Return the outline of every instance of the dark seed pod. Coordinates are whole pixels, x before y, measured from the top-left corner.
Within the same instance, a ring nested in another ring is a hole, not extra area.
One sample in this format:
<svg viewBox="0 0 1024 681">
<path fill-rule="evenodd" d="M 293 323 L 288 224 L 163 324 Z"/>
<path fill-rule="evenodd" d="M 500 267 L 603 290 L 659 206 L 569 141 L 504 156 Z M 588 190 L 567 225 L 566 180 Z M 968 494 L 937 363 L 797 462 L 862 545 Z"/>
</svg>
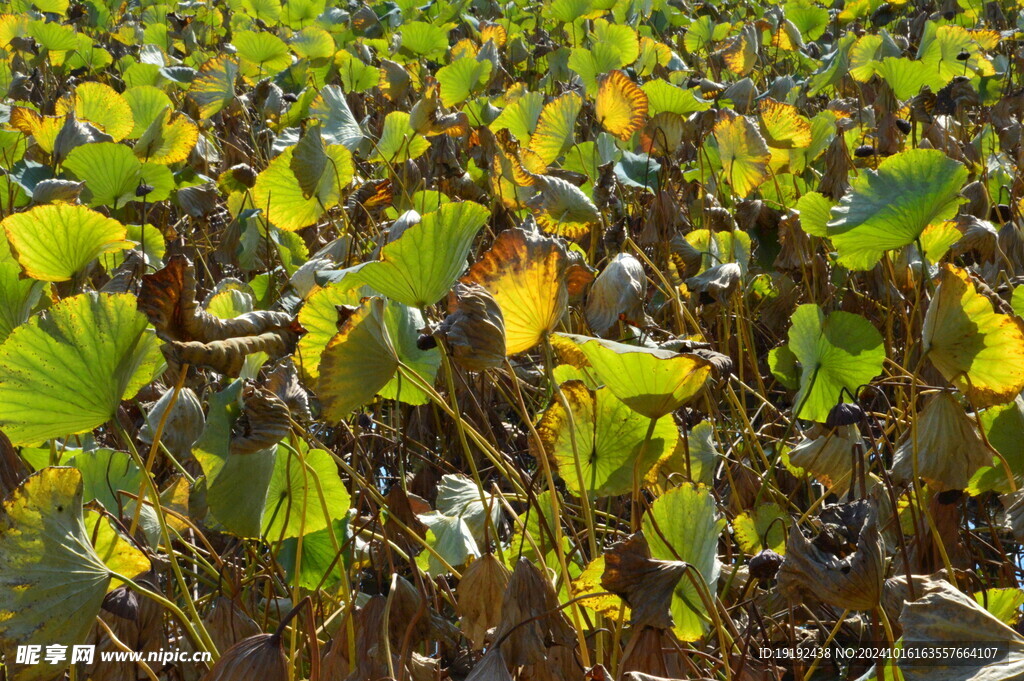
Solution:
<svg viewBox="0 0 1024 681">
<path fill-rule="evenodd" d="M 156 189 L 151 185 L 148 184 L 141 180 L 135 191 L 135 197 L 144 197 Z"/>
<path fill-rule="evenodd" d="M 373 421 L 371 417 L 365 413 L 360 413 L 357 418 L 357 423 L 360 428 L 364 430 L 368 430 L 372 428 L 373 424 Z"/>
<path fill-rule="evenodd" d="M 864 415 L 863 409 L 859 405 L 852 403 L 839 403 L 830 410 L 826 420 L 826 427 L 829 428 L 852 425 L 860 423 Z"/>
<path fill-rule="evenodd" d="M 1006 204 L 999 204 L 991 208 L 990 221 L 1000 224 L 1008 223 L 1012 218 L 1012 210 L 1010 206 Z"/>
<path fill-rule="evenodd" d="M 437 340 L 433 335 L 424 333 L 418 336 L 416 344 L 417 348 L 421 351 L 426 351 L 437 347 Z"/>
<path fill-rule="evenodd" d="M 910 134 L 912 128 L 912 124 L 908 120 L 902 119 L 896 119 L 896 127 L 904 134 Z"/>
<path fill-rule="evenodd" d="M 250 188 L 254 186 L 256 180 L 257 174 L 253 168 L 247 164 L 238 164 L 230 168 L 233 179 L 237 181 L 245 186 Z"/>
<path fill-rule="evenodd" d="M 856 148 L 854 152 L 854 156 L 858 158 L 865 158 L 870 157 L 876 154 L 876 151 L 874 147 L 870 145 L 863 145 Z"/>
<path fill-rule="evenodd" d="M 777 573 L 784 560 L 782 556 L 770 549 L 765 549 L 750 559 L 749 566 L 750 575 L 760 580 L 773 579 Z"/>
<path fill-rule="evenodd" d="M 970 53 L 965 49 L 959 52 L 956 57 L 957 60 L 962 62 L 967 61 L 970 57 Z"/>
</svg>

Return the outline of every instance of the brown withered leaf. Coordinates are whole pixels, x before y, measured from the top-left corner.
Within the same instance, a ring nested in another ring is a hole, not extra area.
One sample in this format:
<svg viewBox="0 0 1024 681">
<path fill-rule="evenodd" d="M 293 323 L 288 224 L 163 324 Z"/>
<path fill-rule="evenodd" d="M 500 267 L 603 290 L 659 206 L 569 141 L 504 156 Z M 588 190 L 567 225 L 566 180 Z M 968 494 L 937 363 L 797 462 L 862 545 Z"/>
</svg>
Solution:
<svg viewBox="0 0 1024 681">
<path fill-rule="evenodd" d="M 501 610 L 502 596 L 510 580 L 510 573 L 493 554 L 488 554 L 476 560 L 464 571 L 456 591 L 457 602 L 461 628 L 464 634 L 471 642 L 474 649 L 479 650 L 483 648 L 486 641 L 488 630 L 498 625 L 501 620 Z"/>
<path fill-rule="evenodd" d="M 633 323 L 645 326 L 650 325 L 651 321 L 644 309 L 647 290 L 647 280 L 642 264 L 635 256 L 624 253 L 617 254 L 597 277 L 588 295 L 586 310 L 587 323 L 596 334 L 603 334 L 622 317 Z"/>
<path fill-rule="evenodd" d="M 458 283 L 449 294 L 448 309 L 449 313 L 437 330 L 448 346 L 455 361 L 466 369 L 473 371 L 482 371 L 489 368 L 497 368 L 503 365 L 506 353 L 504 320 L 500 307 L 488 291 L 478 284 Z"/>
<path fill-rule="evenodd" d="M 706 294 L 719 303 L 726 304 L 731 296 L 736 292 L 742 279 L 742 272 L 738 263 L 730 262 L 713 266 L 701 274 L 687 279 L 686 284 L 689 289 L 699 293 Z"/>
<path fill-rule="evenodd" d="M 203 677 L 203 681 L 247 681 L 254 678 L 263 679 L 267 681 L 286 681 L 288 677 L 288 663 L 283 648 L 281 637 L 275 634 L 256 634 L 244 639 L 225 651 L 210 671 Z"/>
<path fill-rule="evenodd" d="M 293 419 L 300 422 L 308 422 L 312 417 L 310 410 L 308 395 L 304 388 L 300 384 L 297 371 L 291 359 L 287 358 L 281 362 L 278 366 L 267 375 L 266 387 L 285 403 Z"/>
<path fill-rule="evenodd" d="M 1004 651 L 994 662 L 978 659 L 953 660 L 947 665 L 933 665 L 907 664 L 904 657 L 898 663 L 906 681 L 1007 681 L 1024 679 L 1024 638 L 989 612 L 973 598 L 960 592 L 949 583 L 938 581 L 933 590 L 917 600 L 906 604 L 900 617 L 900 623 L 903 629 L 903 649 L 923 646 L 926 650 L 944 644 L 957 644 L 962 646 L 970 642 L 969 648 L 988 645 L 1002 646 Z"/>
<path fill-rule="evenodd" d="M 686 571 L 686 563 L 679 561 L 665 561 L 652 559 L 647 541 L 642 532 L 638 532 L 613 545 L 605 554 L 605 570 L 601 578 L 602 587 L 620 596 L 629 604 L 632 613 L 631 624 L 638 628 L 647 626 L 659 629 L 670 629 L 674 623 L 670 610 L 673 590 Z"/>
<path fill-rule="evenodd" d="M 229 598 L 221 596 L 216 598 L 209 612 L 203 618 L 203 622 L 218 650 L 225 651 L 243 639 L 260 633 L 260 629 L 256 622 L 244 612 L 236 602 Z"/>
<path fill-rule="evenodd" d="M 233 425 L 229 450 L 231 455 L 248 455 L 277 445 L 288 433 L 291 427 L 288 408 L 284 401 L 268 389 L 249 383 L 243 388 L 242 397 L 244 405 L 242 413 Z"/>
<path fill-rule="evenodd" d="M 171 257 L 164 268 L 142 278 L 142 285 L 138 300 L 138 308 L 145 313 L 155 328 L 159 337 L 165 341 L 206 343 L 246 336 L 258 336 L 262 334 L 294 330 L 294 318 L 285 312 L 267 311 L 251 312 L 232 319 L 222 319 L 211 314 L 202 309 L 196 299 L 196 283 L 194 267 L 185 256 L 176 255 Z"/>
<path fill-rule="evenodd" d="M 966 413 L 952 393 L 942 392 L 932 396 L 919 414 L 919 421 L 917 429 L 917 474 L 937 491 L 965 489 L 972 476 L 980 467 L 993 465 L 993 453 L 986 445 L 975 423 Z M 912 480 L 914 476 L 914 443 L 909 430 L 894 454 L 892 473 L 894 480 L 899 482 Z"/>
<path fill-rule="evenodd" d="M 860 500 L 845 504 L 825 505 L 820 518 L 824 530 L 812 541 L 793 523 L 787 540 L 786 555 L 778 576 L 780 590 L 792 600 L 820 601 L 839 608 L 854 610 L 871 610 L 880 604 L 885 568 L 882 540 L 877 527 L 877 511 L 872 501 Z"/>
<path fill-rule="evenodd" d="M 497 646 L 490 649 L 473 668 L 469 675 L 466 677 L 465 681 L 512 681 L 512 677 L 509 670 L 500 646 Z"/>
<path fill-rule="evenodd" d="M 502 647 L 508 662 L 513 666 L 521 666 L 539 663 L 546 659 L 549 642 L 556 645 L 573 645 L 575 641 L 574 633 L 559 606 L 558 598 L 552 584 L 535 565 L 525 558 L 519 558 L 505 591 L 501 608 L 501 621 L 495 634 L 495 642 Z"/>
<path fill-rule="evenodd" d="M 161 348 L 165 357 L 172 367 L 187 363 L 191 365 L 205 367 L 229 377 L 237 377 L 240 373 L 247 355 L 257 352 L 264 352 L 273 360 L 293 353 L 299 337 L 301 328 L 294 322 L 291 326 L 251 336 L 242 336 L 207 342 L 193 341 L 182 342 L 172 341 L 164 344 Z"/>
</svg>

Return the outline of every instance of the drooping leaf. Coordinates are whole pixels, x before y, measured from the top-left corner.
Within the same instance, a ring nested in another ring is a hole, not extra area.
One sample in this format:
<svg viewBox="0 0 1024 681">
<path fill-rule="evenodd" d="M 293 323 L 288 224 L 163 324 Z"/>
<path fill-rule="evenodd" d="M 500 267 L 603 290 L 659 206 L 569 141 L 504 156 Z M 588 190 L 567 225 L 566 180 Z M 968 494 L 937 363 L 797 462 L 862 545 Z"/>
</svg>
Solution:
<svg viewBox="0 0 1024 681">
<path fill-rule="evenodd" d="M 936 291 L 927 311 L 922 331 L 923 351 L 942 375 L 968 397 L 976 408 L 1009 402 L 1024 388 L 1024 323 L 1017 317 L 995 312 L 991 302 L 979 292 L 966 271 L 951 265 L 943 265 Z"/>
<path fill-rule="evenodd" d="M 726 525 L 725 520 L 718 518 L 713 498 L 706 488 L 687 484 L 669 491 L 655 501 L 649 514 L 645 516 L 642 523 L 644 535 L 648 540 L 652 557 L 664 561 L 681 561 L 688 564 L 698 579 L 703 581 L 711 595 L 716 594 L 716 586 L 721 567 L 717 554 L 718 537 Z M 693 641 L 700 639 L 709 628 L 710 617 L 699 594 L 692 581 L 685 574 L 675 587 L 670 608 L 674 622 L 673 630 L 682 641 Z"/>
</svg>

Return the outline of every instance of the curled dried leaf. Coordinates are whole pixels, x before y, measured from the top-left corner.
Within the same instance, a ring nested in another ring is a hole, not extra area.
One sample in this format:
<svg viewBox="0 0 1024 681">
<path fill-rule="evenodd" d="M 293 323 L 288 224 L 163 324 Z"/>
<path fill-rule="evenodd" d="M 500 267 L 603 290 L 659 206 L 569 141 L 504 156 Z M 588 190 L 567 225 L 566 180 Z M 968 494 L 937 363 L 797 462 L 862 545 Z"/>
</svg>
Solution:
<svg viewBox="0 0 1024 681">
<path fill-rule="evenodd" d="M 653 559 L 647 542 L 642 532 L 637 532 L 626 539 L 613 545 L 605 554 L 605 570 L 601 578 L 602 587 L 620 596 L 629 604 L 632 613 L 631 624 L 638 628 L 648 626 L 660 629 L 670 629 L 674 624 L 670 608 L 674 589 L 686 570 L 686 564 L 681 561 L 666 561 Z"/>
<path fill-rule="evenodd" d="M 281 636 L 263 633 L 248 637 L 226 650 L 207 675 L 203 677 L 203 681 L 248 681 L 254 678 L 264 679 L 268 681 L 286 681 L 288 677 L 288 664 L 283 648 Z"/>
<path fill-rule="evenodd" d="M 630 254 L 619 253 L 605 268 L 595 280 L 587 299 L 586 314 L 588 324 L 595 333 L 603 334 L 621 318 L 645 326 L 650 325 L 651 321 L 644 309 L 647 290 L 647 279 L 640 261 Z"/>
<path fill-rule="evenodd" d="M 192 446 L 202 435 L 206 422 L 202 406 L 194 391 L 185 386 L 180 391 L 166 418 L 161 436 L 161 440 L 173 454 L 181 459 L 190 457 Z M 139 436 L 142 441 L 151 444 L 154 435 L 174 395 L 174 389 L 167 389 L 148 412 L 145 422 L 139 432 Z"/>
<path fill-rule="evenodd" d="M 214 341 L 221 341 L 242 336 L 253 336 L 280 331 L 293 331 L 294 318 L 287 313 L 270 311 L 251 312 L 232 319 L 222 319 L 207 312 L 200 307 L 196 298 L 196 282 L 194 268 L 185 256 L 177 255 L 171 257 L 165 267 L 153 274 L 144 276 L 138 302 L 139 309 L 145 313 L 155 328 L 159 337 L 167 341 L 208 343 Z"/>
<path fill-rule="evenodd" d="M 165 344 L 161 348 L 165 357 L 173 367 L 184 363 L 208 368 L 229 377 L 237 377 L 240 373 L 247 355 L 257 352 L 264 352 L 273 360 L 293 353 L 300 334 L 293 328 L 284 327 L 278 330 L 251 336 L 244 336 L 212 341 L 206 343 L 197 341 L 180 342 L 172 341 Z"/>
<path fill-rule="evenodd" d="M 233 426 L 229 452 L 233 455 L 246 455 L 267 449 L 276 445 L 287 435 L 290 429 L 289 409 L 283 400 L 270 390 L 250 383 L 245 386 L 242 392 L 244 405 L 242 413 Z"/>
<path fill-rule="evenodd" d="M 473 562 L 464 572 L 456 590 L 457 601 L 463 634 L 472 642 L 474 649 L 483 649 L 487 637 L 487 632 L 501 622 L 501 599 L 510 579 L 510 573 L 493 554 L 488 554 Z"/>
<path fill-rule="evenodd" d="M 558 597 L 551 582 L 527 558 L 521 558 L 517 563 L 504 594 L 501 610 L 501 622 L 495 635 L 495 640 L 505 653 L 509 664 L 519 666 L 541 663 L 547 658 L 548 641 L 561 645 L 572 645 L 575 639 L 572 629 L 559 607 Z"/>
<path fill-rule="evenodd" d="M 467 369 L 477 371 L 503 366 L 506 351 L 504 320 L 500 307 L 487 290 L 475 283 L 468 284 L 458 283 L 449 295 L 448 315 L 437 330 L 451 350 L 454 360 Z"/>
<path fill-rule="evenodd" d="M 812 541 L 794 524 L 788 536 L 785 559 L 779 573 L 779 588 L 792 600 L 818 600 L 836 607 L 853 610 L 872 610 L 880 603 L 885 567 L 882 542 L 877 526 L 877 511 L 872 501 L 859 500 L 848 504 L 837 504 L 825 507 L 820 518 L 823 524 L 822 532 Z"/>
<path fill-rule="evenodd" d="M 993 465 L 993 453 L 986 445 L 975 423 L 965 412 L 952 393 L 942 392 L 931 397 L 919 415 L 919 420 L 916 430 L 917 474 L 937 491 L 965 489 L 974 473 L 981 467 Z M 892 474 L 895 481 L 910 481 L 915 476 L 913 463 L 915 443 L 909 430 L 894 454 Z"/>
</svg>

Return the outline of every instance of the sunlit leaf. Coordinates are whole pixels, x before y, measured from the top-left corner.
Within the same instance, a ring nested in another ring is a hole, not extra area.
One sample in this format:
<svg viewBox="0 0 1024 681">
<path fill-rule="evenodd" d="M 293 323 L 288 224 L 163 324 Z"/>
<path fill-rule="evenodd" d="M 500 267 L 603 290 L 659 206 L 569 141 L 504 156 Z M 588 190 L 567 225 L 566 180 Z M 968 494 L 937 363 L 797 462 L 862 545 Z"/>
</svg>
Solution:
<svg viewBox="0 0 1024 681">
<path fill-rule="evenodd" d="M 50 438 L 87 432 L 111 419 L 122 399 L 131 397 L 152 378 L 163 363 L 154 334 L 146 331 L 147 319 L 136 307 L 135 296 L 89 293 L 66 298 L 45 313 L 16 328 L 0 346 L 0 426 L 15 444 L 34 444 Z"/>
<path fill-rule="evenodd" d="M 592 392 L 580 381 L 570 381 L 562 384 L 561 391 L 568 403 L 571 414 L 566 411 L 559 398 L 546 410 L 537 427 L 546 455 L 551 457 L 568 489 L 578 497 L 584 491 L 596 497 L 612 496 L 629 493 L 635 482 L 638 488 L 653 465 L 675 448 L 679 433 L 671 416 L 659 418 L 646 447 L 644 441 L 650 420 L 634 411 L 614 396 L 607 387 Z"/>
<path fill-rule="evenodd" d="M 677 409 L 694 396 L 703 386 L 711 370 L 710 362 L 694 355 L 677 353 L 667 350 L 633 346 L 613 341 L 569 334 L 562 334 L 576 343 L 586 357 L 597 376 L 615 395 L 632 409 L 650 418 L 659 418 Z"/>
<path fill-rule="evenodd" d="M 967 169 L 940 151 L 928 149 L 914 149 L 889 157 L 880 163 L 877 171 L 865 170 L 854 179 L 839 205 L 831 210 L 832 219 L 827 225 L 828 234 L 839 253 L 839 262 L 852 269 L 865 270 L 874 266 L 885 251 L 913 243 L 931 223 L 952 217 L 963 200 L 958 194 L 967 178 Z"/>
<path fill-rule="evenodd" d="M 25 480 L 4 503 L 0 521 L 0 639 L 10 669 L 20 680 L 41 681 L 52 678 L 62 668 L 51 664 L 17 665 L 15 649 L 17 645 L 79 645 L 84 643 L 107 592 L 113 573 L 92 547 L 82 515 L 82 477 L 76 468 L 45 468 Z M 132 549 L 136 557 L 148 565 L 148 560 L 136 549 Z"/>
<path fill-rule="evenodd" d="M 621 71 L 613 71 L 600 79 L 596 105 L 596 115 L 598 120 L 607 131 L 620 139 L 627 140 L 643 126 L 647 113 L 647 95 Z"/>
<path fill-rule="evenodd" d="M 45 281 L 64 281 L 70 279 L 100 255 L 127 247 L 126 230 L 121 223 L 82 206 L 66 204 L 54 204 L 34 208 L 26 212 L 12 215 L 0 223 L 17 254 L 18 260 L 30 277 Z"/>
<path fill-rule="evenodd" d="M 839 311 L 826 315 L 819 306 L 806 304 L 798 307 L 792 316 L 792 325 L 789 331 L 789 349 L 800 363 L 800 387 L 794 400 L 797 417 L 823 423 L 831 410 L 839 401 L 847 401 L 856 396 L 860 386 L 870 383 L 881 371 L 886 352 L 881 335 L 867 319 L 855 314 Z"/>
<path fill-rule="evenodd" d="M 922 332 L 923 350 L 942 375 L 964 393 L 977 408 L 1011 401 L 1024 387 L 1024 323 L 1019 318 L 994 311 L 991 301 L 979 293 L 965 270 L 949 265 L 943 265 L 934 297 L 927 310 Z"/>
</svg>

